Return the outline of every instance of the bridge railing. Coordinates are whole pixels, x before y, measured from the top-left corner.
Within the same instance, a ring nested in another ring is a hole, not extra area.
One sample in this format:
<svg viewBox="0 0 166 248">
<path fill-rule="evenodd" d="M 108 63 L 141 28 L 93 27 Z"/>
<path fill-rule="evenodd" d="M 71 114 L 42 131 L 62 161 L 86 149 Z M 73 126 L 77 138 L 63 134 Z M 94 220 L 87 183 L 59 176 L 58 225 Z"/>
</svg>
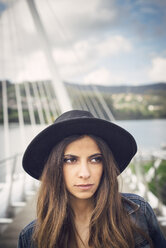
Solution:
<svg viewBox="0 0 166 248">
<path fill-rule="evenodd" d="M 5 225 L 11 223 L 14 217 L 20 209 L 21 207 L 25 206 L 26 202 L 28 196 L 34 193 L 36 189 L 36 182 L 29 177 L 23 170 L 20 165 L 21 164 L 22 154 L 18 153 L 14 155 L 4 159 L 0 160 L 0 198 L 1 205 L 0 212 L 0 232 L 2 232 Z"/>
<path fill-rule="evenodd" d="M 166 225 L 166 179 L 165 181 L 166 173 L 166 151 L 159 151 L 151 154 L 138 152 L 138 154 L 133 160 L 130 166 L 123 174 L 123 179 L 124 183 L 127 183 L 132 192 L 137 193 L 143 197 L 148 201 L 155 211 L 157 216 L 161 223 L 161 225 Z"/>
</svg>

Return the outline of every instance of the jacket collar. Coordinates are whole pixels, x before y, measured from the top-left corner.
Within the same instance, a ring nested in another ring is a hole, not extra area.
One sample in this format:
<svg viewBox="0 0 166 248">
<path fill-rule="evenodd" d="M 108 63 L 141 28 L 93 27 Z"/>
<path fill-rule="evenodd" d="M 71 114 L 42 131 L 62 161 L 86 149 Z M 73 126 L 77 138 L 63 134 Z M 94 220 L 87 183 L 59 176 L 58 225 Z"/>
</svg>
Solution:
<svg viewBox="0 0 166 248">
<path fill-rule="evenodd" d="M 124 206 L 128 214 L 129 215 L 137 211 L 140 207 L 140 205 L 135 203 L 135 202 L 130 199 L 127 197 L 123 195 L 122 196 L 122 200 L 124 204 Z"/>
</svg>

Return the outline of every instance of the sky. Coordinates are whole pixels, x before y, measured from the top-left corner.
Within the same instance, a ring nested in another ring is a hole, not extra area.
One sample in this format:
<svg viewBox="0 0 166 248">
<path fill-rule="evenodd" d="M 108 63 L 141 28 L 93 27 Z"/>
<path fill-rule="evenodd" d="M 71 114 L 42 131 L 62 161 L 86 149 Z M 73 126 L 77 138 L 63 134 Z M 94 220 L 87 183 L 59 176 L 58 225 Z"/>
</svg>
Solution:
<svg viewBox="0 0 166 248">
<path fill-rule="evenodd" d="M 160 0 L 76 0 L 35 0 L 36 7 L 45 31 L 53 59 L 53 66 L 59 78 L 64 81 L 86 84 L 92 83 L 106 85 L 138 85 L 159 82 L 166 82 L 166 0 Z M 7 79 L 16 82 L 20 82 L 26 80 L 38 80 L 49 79 L 51 75 L 41 37 L 38 29 L 36 28 L 26 0 L 0 0 L 0 33 L 2 38 L 0 40 L 0 80 Z"/>
</svg>

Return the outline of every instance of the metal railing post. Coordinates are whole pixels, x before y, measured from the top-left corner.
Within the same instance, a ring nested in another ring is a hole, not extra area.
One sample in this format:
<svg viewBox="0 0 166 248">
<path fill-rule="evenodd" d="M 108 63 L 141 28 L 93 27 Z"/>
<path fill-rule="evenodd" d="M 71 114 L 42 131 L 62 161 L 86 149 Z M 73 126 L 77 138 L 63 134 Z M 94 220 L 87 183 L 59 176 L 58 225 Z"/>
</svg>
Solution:
<svg viewBox="0 0 166 248">
<path fill-rule="evenodd" d="M 8 196 L 7 205 L 6 216 L 10 218 L 14 216 L 14 214 L 12 206 L 12 190 L 14 178 L 15 168 L 16 168 L 17 156 L 19 155 L 15 155 L 14 158 L 11 171 L 9 186 Z"/>
<path fill-rule="evenodd" d="M 157 173 L 157 169 L 160 165 L 162 161 L 163 160 L 159 158 L 155 159 L 154 157 L 153 161 L 154 160 L 153 164 L 154 172 L 154 181 L 156 189 L 156 190 L 158 201 L 157 205 L 158 205 L 157 207 L 159 211 L 160 214 L 162 211 L 162 209 L 161 198 L 162 200 L 160 190 L 158 177 Z"/>
</svg>

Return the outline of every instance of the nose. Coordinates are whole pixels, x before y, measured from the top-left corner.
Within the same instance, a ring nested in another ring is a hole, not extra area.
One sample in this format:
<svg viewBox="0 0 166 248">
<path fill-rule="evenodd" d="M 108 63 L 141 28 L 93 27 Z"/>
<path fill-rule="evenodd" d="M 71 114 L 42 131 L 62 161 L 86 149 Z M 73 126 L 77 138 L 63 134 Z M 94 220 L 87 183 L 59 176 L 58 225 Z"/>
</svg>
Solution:
<svg viewBox="0 0 166 248">
<path fill-rule="evenodd" d="M 88 165 L 89 164 L 85 161 L 82 161 L 80 164 L 79 169 L 79 173 L 78 174 L 79 178 L 88 179 L 90 176 L 90 171 Z"/>
</svg>

